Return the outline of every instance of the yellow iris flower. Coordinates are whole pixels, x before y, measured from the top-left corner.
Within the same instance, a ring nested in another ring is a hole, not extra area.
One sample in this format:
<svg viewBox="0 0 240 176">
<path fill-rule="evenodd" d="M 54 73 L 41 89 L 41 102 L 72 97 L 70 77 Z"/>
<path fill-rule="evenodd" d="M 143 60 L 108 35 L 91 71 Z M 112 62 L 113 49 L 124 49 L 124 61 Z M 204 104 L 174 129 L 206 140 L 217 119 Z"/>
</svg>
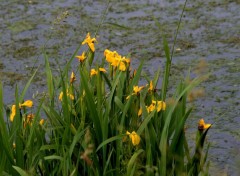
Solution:
<svg viewBox="0 0 240 176">
<path fill-rule="evenodd" d="M 131 140 L 133 145 L 135 146 L 139 144 L 141 139 L 140 140 L 140 136 L 134 131 L 131 133 L 127 131 L 126 134 L 129 135 L 129 136 Z"/>
<path fill-rule="evenodd" d="M 156 109 L 157 111 L 158 112 L 162 110 L 166 110 L 166 103 L 162 101 L 156 101 L 152 100 L 152 104 L 151 104 L 147 107 L 147 111 L 150 112 L 151 112 Z"/>
<path fill-rule="evenodd" d="M 138 112 L 138 116 L 141 116 L 142 114 L 142 108 L 140 108 Z"/>
<path fill-rule="evenodd" d="M 90 77 L 91 76 L 97 75 L 98 72 L 94 69 L 91 69 L 90 73 Z"/>
<path fill-rule="evenodd" d="M 140 92 L 144 87 L 145 86 L 137 87 L 139 86 L 134 86 L 133 89 L 134 94 L 137 94 L 137 96 Z"/>
<path fill-rule="evenodd" d="M 31 100 L 27 100 L 22 104 L 20 104 L 20 108 L 25 107 L 32 107 L 33 106 L 33 102 Z"/>
<path fill-rule="evenodd" d="M 10 117 L 10 120 L 12 123 L 16 114 L 16 105 L 12 105 Z"/>
<path fill-rule="evenodd" d="M 82 43 L 82 45 L 87 44 L 93 53 L 95 50 L 94 42 L 95 43 L 96 42 L 96 38 L 91 38 L 90 33 L 88 33 L 85 39 Z"/>
<path fill-rule="evenodd" d="M 133 89 L 133 93 L 125 98 L 128 99 L 129 99 L 131 95 L 139 95 L 140 91 L 144 88 L 144 86 L 138 87 L 140 86 L 134 86 Z"/>
<path fill-rule="evenodd" d="M 19 102 L 19 108 L 26 107 L 32 107 L 33 106 L 33 102 L 30 100 L 26 100 L 25 102 L 21 104 Z M 10 120 L 12 123 L 16 114 L 16 105 L 12 105 L 10 117 Z"/>
<path fill-rule="evenodd" d="M 86 58 L 85 52 L 83 52 L 82 55 L 76 56 L 77 59 L 82 63 Z"/>
<path fill-rule="evenodd" d="M 39 123 L 41 126 L 44 124 L 45 120 L 43 119 L 41 119 Z"/>
<path fill-rule="evenodd" d="M 101 72 L 104 72 L 105 74 L 106 70 L 105 68 L 99 68 L 100 73 Z"/>
<path fill-rule="evenodd" d="M 211 124 L 205 124 L 204 119 L 200 119 L 198 123 L 198 128 L 199 130 L 203 130 L 207 129 L 211 127 Z"/>
</svg>

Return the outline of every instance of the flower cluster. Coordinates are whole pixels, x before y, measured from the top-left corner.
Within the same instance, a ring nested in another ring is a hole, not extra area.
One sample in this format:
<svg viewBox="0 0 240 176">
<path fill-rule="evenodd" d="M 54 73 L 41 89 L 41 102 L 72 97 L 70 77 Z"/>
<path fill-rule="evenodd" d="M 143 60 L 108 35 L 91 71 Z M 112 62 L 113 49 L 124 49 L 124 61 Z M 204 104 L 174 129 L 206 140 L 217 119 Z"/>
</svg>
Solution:
<svg viewBox="0 0 240 176">
<path fill-rule="evenodd" d="M 115 51 L 111 51 L 107 49 L 104 52 L 104 56 L 106 57 L 106 61 L 112 66 L 115 68 L 119 68 L 120 71 L 126 71 L 127 66 L 130 64 L 130 59 L 125 57 L 123 57 Z"/>
<path fill-rule="evenodd" d="M 159 112 L 162 110 L 165 111 L 166 109 L 166 103 L 163 101 L 156 101 L 152 100 L 152 103 L 148 106 L 146 106 L 147 112 L 149 113 L 155 110 L 156 108 L 157 112 Z M 140 108 L 138 112 L 138 116 L 141 116 L 142 114 L 142 108 Z"/>
<path fill-rule="evenodd" d="M 156 108 L 157 112 L 158 112 L 162 110 L 165 110 L 166 108 L 166 103 L 162 101 L 156 101 L 152 100 L 152 103 L 147 107 L 147 111 L 150 112 L 154 111 Z"/>
</svg>

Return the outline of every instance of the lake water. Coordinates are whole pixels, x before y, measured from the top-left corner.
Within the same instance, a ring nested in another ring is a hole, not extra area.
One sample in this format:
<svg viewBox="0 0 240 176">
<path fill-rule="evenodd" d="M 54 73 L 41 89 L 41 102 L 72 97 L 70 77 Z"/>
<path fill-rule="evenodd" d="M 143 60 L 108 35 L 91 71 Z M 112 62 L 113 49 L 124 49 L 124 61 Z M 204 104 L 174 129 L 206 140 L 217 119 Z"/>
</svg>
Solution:
<svg viewBox="0 0 240 176">
<path fill-rule="evenodd" d="M 206 122 L 214 124 L 210 130 L 207 139 L 211 144 L 209 155 L 211 163 L 210 172 L 214 175 L 239 175 L 240 161 L 240 105 L 240 78 L 240 0 L 196 0 L 188 2 L 184 13 L 176 45 L 176 51 L 173 58 L 172 76 L 170 82 L 170 87 L 174 88 L 179 79 L 185 77 L 190 67 L 193 77 L 198 75 L 196 71 L 211 72 L 210 78 L 199 86 L 204 89 L 205 96 L 191 103 L 195 109 L 188 121 L 190 137 L 195 134 L 198 118 L 204 118 Z M 27 98 L 31 98 L 33 94 L 42 93 L 46 88 L 45 75 L 43 71 L 44 60 L 40 51 L 45 46 L 50 58 L 53 68 L 57 70 L 54 66 L 58 63 L 63 66 L 77 47 L 85 37 L 87 32 L 94 34 L 101 22 L 102 16 L 107 6 L 107 1 L 75 0 L 45 0 L 39 1 L 1 0 L 0 11 L 0 79 L 4 85 L 4 100 L 7 105 L 13 103 L 14 89 L 16 82 L 20 88 L 24 85 L 31 75 L 34 69 L 40 66 L 40 70 L 33 84 L 28 91 Z M 101 26 L 97 35 L 97 58 L 101 59 L 103 49 L 117 50 L 121 54 L 131 54 L 133 66 L 138 64 L 141 59 L 146 59 L 144 70 L 146 74 L 153 75 L 158 68 L 164 66 L 164 54 L 162 46 L 162 34 L 166 35 L 171 47 L 184 2 L 183 0 L 143 0 L 117 1 L 111 0 L 104 22 Z M 154 18 L 159 22 L 160 28 L 155 25 Z"/>
</svg>

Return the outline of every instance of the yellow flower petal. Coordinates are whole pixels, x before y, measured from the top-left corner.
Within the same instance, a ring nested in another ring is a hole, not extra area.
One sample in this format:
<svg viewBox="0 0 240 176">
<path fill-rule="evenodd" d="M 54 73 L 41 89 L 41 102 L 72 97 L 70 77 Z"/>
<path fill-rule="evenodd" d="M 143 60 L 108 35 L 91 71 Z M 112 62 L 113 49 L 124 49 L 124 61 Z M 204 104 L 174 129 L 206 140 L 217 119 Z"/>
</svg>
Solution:
<svg viewBox="0 0 240 176">
<path fill-rule="evenodd" d="M 157 112 L 162 111 L 160 110 L 165 110 L 166 108 L 166 103 L 162 101 L 156 101 L 152 100 L 152 106 L 156 107 L 157 105 Z"/>
<path fill-rule="evenodd" d="M 151 112 L 155 110 L 155 105 L 154 104 L 150 104 L 147 108 L 148 113 Z"/>
<path fill-rule="evenodd" d="M 89 47 L 92 51 L 93 53 L 95 50 L 95 48 L 94 43 L 90 42 L 88 44 Z"/>
<path fill-rule="evenodd" d="M 122 61 L 127 63 L 128 65 L 130 63 L 130 59 L 128 58 L 123 57 L 122 60 Z"/>
<path fill-rule="evenodd" d="M 138 112 L 138 116 L 141 116 L 142 114 L 142 108 L 140 108 Z"/>
<path fill-rule="evenodd" d="M 71 75 L 70 80 L 71 85 L 76 79 L 74 72 L 72 72 Z"/>
<path fill-rule="evenodd" d="M 119 65 L 119 70 L 122 71 L 126 71 L 126 66 L 124 62 L 120 62 Z"/>
<path fill-rule="evenodd" d="M 74 96 L 75 95 L 68 93 L 68 89 L 67 91 L 67 96 L 72 100 L 74 100 Z M 61 91 L 59 96 L 59 100 L 62 101 L 63 96 L 63 92 Z"/>
<path fill-rule="evenodd" d="M 41 119 L 39 123 L 41 126 L 44 124 L 45 120 L 43 119 Z"/>
<path fill-rule="evenodd" d="M 73 100 L 74 100 L 74 96 L 71 94 L 67 94 L 70 99 Z"/>
<path fill-rule="evenodd" d="M 135 146 L 139 144 L 140 142 L 140 136 L 134 131 L 131 133 L 130 134 L 127 130 L 127 136 L 128 134 L 131 140 L 133 145 Z"/>
<path fill-rule="evenodd" d="M 90 77 L 91 76 L 97 75 L 98 72 L 94 69 L 91 69 L 90 73 Z"/>
<path fill-rule="evenodd" d="M 85 52 L 83 52 L 82 55 L 76 56 L 77 59 L 82 63 L 86 58 Z"/>
<path fill-rule="evenodd" d="M 12 105 L 10 117 L 10 120 L 12 123 L 16 114 L 16 105 Z"/>
<path fill-rule="evenodd" d="M 200 119 L 198 123 L 198 129 L 200 130 L 204 130 L 209 128 L 210 126 L 211 128 L 211 124 L 205 124 L 204 119 Z"/>
<path fill-rule="evenodd" d="M 95 50 L 94 42 L 96 42 L 96 38 L 91 38 L 90 33 L 88 33 L 85 39 L 82 43 L 82 45 L 87 44 L 92 51 L 93 53 Z"/>
<path fill-rule="evenodd" d="M 160 110 L 165 110 L 166 108 L 166 103 L 162 101 L 157 101 L 157 112 L 162 111 Z"/>
<path fill-rule="evenodd" d="M 107 49 L 105 49 L 104 54 L 105 58 L 109 53 L 110 55 L 111 51 Z"/>
<path fill-rule="evenodd" d="M 33 106 L 33 102 L 30 100 L 25 101 L 23 104 L 20 104 L 20 108 L 23 107 L 32 107 Z"/>
<path fill-rule="evenodd" d="M 107 72 L 105 68 L 99 68 L 100 73 L 101 72 L 105 72 L 103 73 Z"/>
<path fill-rule="evenodd" d="M 151 80 L 149 86 L 148 91 L 153 91 L 154 90 L 153 83 Z"/>
<path fill-rule="evenodd" d="M 144 87 L 145 86 L 137 87 L 139 86 L 134 86 L 133 89 L 134 94 L 138 94 Z"/>
<path fill-rule="evenodd" d="M 63 92 L 60 92 L 59 96 L 59 100 L 62 101 L 63 96 Z"/>
</svg>

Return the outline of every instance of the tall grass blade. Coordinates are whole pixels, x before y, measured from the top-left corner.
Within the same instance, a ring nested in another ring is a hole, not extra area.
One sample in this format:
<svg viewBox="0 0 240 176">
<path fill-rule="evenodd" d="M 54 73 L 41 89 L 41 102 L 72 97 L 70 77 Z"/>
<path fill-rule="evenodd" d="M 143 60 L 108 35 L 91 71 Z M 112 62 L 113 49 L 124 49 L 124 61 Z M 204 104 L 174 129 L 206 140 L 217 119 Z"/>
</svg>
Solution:
<svg viewBox="0 0 240 176">
<path fill-rule="evenodd" d="M 97 148 L 96 151 L 97 153 L 103 146 L 107 145 L 107 144 L 117 140 L 119 140 L 123 138 L 124 135 L 125 137 L 125 134 L 121 134 L 123 135 L 120 135 L 109 138 L 101 143 Z"/>
<path fill-rule="evenodd" d="M 22 176 L 29 176 L 31 175 L 27 174 L 27 172 L 22 169 L 21 168 L 16 166 L 11 166 Z"/>
<path fill-rule="evenodd" d="M 14 164 L 13 152 L 12 154 L 11 150 L 11 144 L 9 142 L 9 136 L 8 131 L 6 127 L 6 123 L 4 119 L 3 108 L 4 107 L 3 100 L 3 89 L 1 81 L 0 84 L 0 135 L 1 139 L 0 139 L 3 149 L 4 152 L 2 152 L 2 157 L 4 153 L 6 154 L 7 158 L 10 162 L 12 164 Z"/>
<path fill-rule="evenodd" d="M 131 174 L 134 173 L 134 168 L 135 162 L 138 156 L 143 152 L 145 151 L 142 149 L 140 149 L 136 151 L 131 158 L 128 163 L 127 168 L 127 176 L 133 175 Z"/>
<path fill-rule="evenodd" d="M 96 129 L 97 133 L 96 132 L 97 140 L 99 143 L 102 139 L 102 134 L 101 123 L 97 112 L 97 108 L 94 102 L 92 93 L 91 92 L 88 86 L 87 80 L 86 79 L 84 74 L 80 69 L 80 72 L 82 84 L 86 93 L 86 101 L 89 109 L 91 109 L 90 113 L 90 117 L 92 120 L 94 124 L 94 128 Z"/>
<path fill-rule="evenodd" d="M 22 125 L 22 118 L 20 114 L 19 103 L 18 91 L 18 87 L 16 85 L 15 96 L 16 114 L 14 118 L 13 124 L 13 128 L 17 130 L 14 130 L 14 137 L 16 145 L 16 165 L 22 168 L 24 167 L 24 156 L 23 151 L 24 153 L 23 146 L 23 140 L 21 135 L 22 135 L 21 131 Z"/>
<path fill-rule="evenodd" d="M 53 77 L 49 62 L 48 57 L 46 53 L 44 53 L 45 63 L 46 78 L 47 80 L 48 93 L 51 101 L 53 104 L 54 100 L 54 84 Z"/>
<path fill-rule="evenodd" d="M 161 98 L 164 102 L 166 98 L 166 96 L 168 84 L 169 79 L 170 75 L 171 62 L 170 55 L 170 50 L 168 44 L 168 43 L 165 37 L 164 36 L 163 42 L 164 48 L 166 59 L 165 69 L 164 73 L 164 77 L 162 83 L 162 87 Z"/>
<path fill-rule="evenodd" d="M 26 84 L 19 98 L 19 102 L 22 102 L 26 93 L 26 92 L 31 84 L 32 81 L 36 74 L 38 70 L 37 68 L 31 77 Z"/>
<path fill-rule="evenodd" d="M 167 151 L 168 133 L 169 127 L 172 117 L 172 115 L 179 101 L 183 96 L 185 94 L 191 90 L 191 89 L 197 85 L 202 82 L 204 77 L 198 77 L 200 78 L 195 78 L 179 95 L 176 99 L 174 104 L 171 107 L 168 112 L 163 129 L 161 136 L 161 139 L 159 147 L 160 150 L 162 155 L 161 158 L 161 175 L 166 175 L 167 173 L 167 169 L 166 171 L 167 165 Z"/>
</svg>

